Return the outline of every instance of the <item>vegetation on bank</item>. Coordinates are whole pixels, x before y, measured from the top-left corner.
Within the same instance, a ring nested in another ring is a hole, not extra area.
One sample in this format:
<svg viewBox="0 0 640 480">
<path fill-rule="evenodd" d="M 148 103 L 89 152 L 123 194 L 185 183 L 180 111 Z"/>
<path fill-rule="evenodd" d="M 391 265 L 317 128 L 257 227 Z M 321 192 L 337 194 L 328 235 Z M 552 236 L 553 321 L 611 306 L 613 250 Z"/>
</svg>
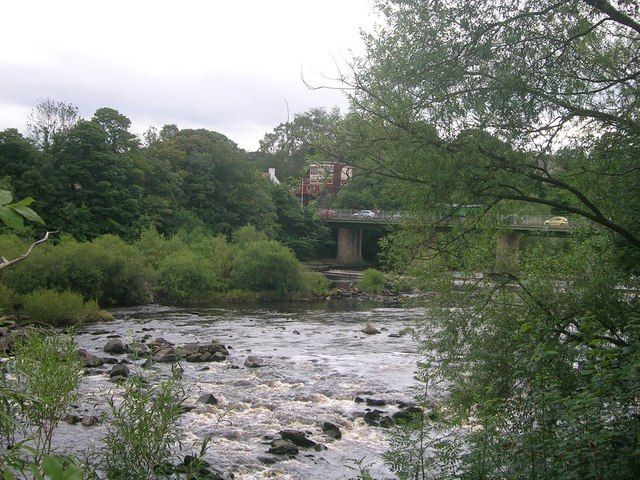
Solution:
<svg viewBox="0 0 640 480">
<path fill-rule="evenodd" d="M 123 479 L 148 480 L 155 478 L 178 478 L 178 473 L 190 478 L 213 478 L 215 473 L 207 471 L 203 458 L 208 446 L 206 439 L 199 447 L 199 454 L 185 456 L 185 463 L 174 468 L 173 463 L 186 447 L 179 440 L 185 435 L 179 423 L 187 391 L 177 375 L 158 383 L 153 383 L 148 379 L 137 376 L 125 379 L 107 399 L 107 408 L 101 417 L 89 416 L 95 422 L 105 421 L 108 427 L 100 447 L 78 452 L 84 457 L 57 454 L 51 445 L 54 433 L 65 418 L 74 417 L 69 412 L 78 398 L 79 388 L 83 373 L 82 359 L 77 345 L 71 335 L 45 329 L 29 329 L 16 344 L 12 356 L 4 362 L 0 375 L 0 477 L 4 479 L 29 478 L 56 480 L 76 480 L 101 477 L 97 472 L 104 472 L 109 479 Z"/>
<path fill-rule="evenodd" d="M 364 292 L 369 293 L 381 293 L 385 286 L 386 282 L 385 278 L 384 273 L 378 270 L 370 268 L 363 271 L 362 276 L 358 284 L 358 288 Z"/>
<path fill-rule="evenodd" d="M 43 244 L 32 252 L 28 260 L 5 271 L 0 279 L 0 308 L 5 313 L 27 315 L 33 320 L 53 325 L 60 325 L 109 318 L 99 307 L 125 306 L 155 302 L 178 305 L 191 305 L 227 301 L 253 301 L 263 299 L 294 299 L 324 294 L 328 288 L 328 281 L 320 274 L 307 271 L 288 248 L 259 234 L 253 227 L 244 227 L 229 241 L 225 236 L 208 234 L 201 230 L 186 232 L 167 238 L 153 230 L 146 230 L 136 242 L 128 243 L 114 235 L 104 235 L 87 242 L 80 242 L 69 236 L 63 236 L 58 243 Z M 24 252 L 30 242 L 14 234 L 0 235 L 0 250 L 7 256 L 16 256 Z"/>
</svg>

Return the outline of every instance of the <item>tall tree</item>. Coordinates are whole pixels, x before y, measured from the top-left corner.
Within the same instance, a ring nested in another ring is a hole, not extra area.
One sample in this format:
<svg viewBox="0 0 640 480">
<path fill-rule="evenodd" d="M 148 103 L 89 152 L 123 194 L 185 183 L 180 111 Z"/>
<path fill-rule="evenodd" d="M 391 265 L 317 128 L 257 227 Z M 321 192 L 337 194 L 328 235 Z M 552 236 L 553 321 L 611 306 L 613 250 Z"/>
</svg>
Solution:
<svg viewBox="0 0 640 480">
<path fill-rule="evenodd" d="M 443 379 L 449 394 L 448 407 L 432 417 L 447 420 L 432 437 L 433 424 L 418 421 L 419 434 L 398 435 L 388 458 L 401 478 L 546 479 L 633 479 L 640 468 L 639 440 L 640 380 L 640 307 L 637 294 L 626 295 L 620 287 L 637 290 L 640 247 L 640 146 L 640 19 L 636 2 L 588 0 L 476 1 L 392 0 L 378 2 L 385 24 L 366 38 L 367 54 L 354 60 L 352 77 L 342 79 L 351 87 L 352 111 L 332 148 L 340 154 L 350 154 L 365 168 L 411 187 L 401 190 L 415 214 L 409 227 L 396 237 L 388 258 L 414 271 L 437 295 L 430 300 L 429 318 L 417 329 L 424 341 L 424 373 L 430 385 Z M 564 212 L 579 228 L 556 250 L 550 238 L 521 253 L 518 267 L 507 271 L 494 269 L 496 239 L 508 232 L 498 230 L 487 214 L 472 219 L 446 221 L 447 232 L 432 227 L 443 210 L 466 204 L 483 205 L 488 214 L 522 207 Z M 469 274 L 492 273 L 481 281 L 456 285 L 448 274 L 453 269 Z M 431 437 L 429 448 L 418 451 L 415 447 Z"/>
<path fill-rule="evenodd" d="M 48 98 L 39 101 L 35 108 L 31 111 L 27 127 L 31 136 L 37 145 L 45 150 L 50 148 L 55 134 L 63 132 L 72 127 L 78 120 L 78 108 L 69 103 L 53 100 Z"/>
<path fill-rule="evenodd" d="M 122 153 L 131 151 L 139 146 L 139 141 L 135 135 L 129 132 L 131 122 L 127 117 L 116 110 L 111 108 L 104 107 L 97 110 L 92 118 L 92 122 L 96 123 L 103 131 L 106 135 L 110 150 L 115 153 Z"/>
</svg>

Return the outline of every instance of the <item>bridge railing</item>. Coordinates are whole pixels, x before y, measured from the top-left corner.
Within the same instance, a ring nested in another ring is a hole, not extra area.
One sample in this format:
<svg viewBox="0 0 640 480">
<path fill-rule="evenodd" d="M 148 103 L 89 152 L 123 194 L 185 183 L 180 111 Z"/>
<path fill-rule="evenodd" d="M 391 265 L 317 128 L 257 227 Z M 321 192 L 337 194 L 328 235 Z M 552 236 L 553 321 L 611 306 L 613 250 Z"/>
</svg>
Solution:
<svg viewBox="0 0 640 480">
<path fill-rule="evenodd" d="M 333 220 L 374 223 L 397 223 L 408 214 L 403 212 L 398 212 L 378 210 L 339 209 L 317 209 L 318 216 L 329 220 Z"/>
<path fill-rule="evenodd" d="M 330 221 L 374 223 L 400 223 L 411 218 L 412 214 L 408 212 L 396 211 L 345 209 L 317 209 L 317 215 Z M 535 230 L 539 229 L 564 231 L 573 229 L 577 224 L 574 220 L 567 218 L 567 223 L 549 221 L 555 216 L 549 215 L 531 215 L 506 214 L 495 216 L 495 226 L 526 230 L 528 229 Z M 446 219 L 439 219 L 438 223 L 446 223 Z"/>
</svg>

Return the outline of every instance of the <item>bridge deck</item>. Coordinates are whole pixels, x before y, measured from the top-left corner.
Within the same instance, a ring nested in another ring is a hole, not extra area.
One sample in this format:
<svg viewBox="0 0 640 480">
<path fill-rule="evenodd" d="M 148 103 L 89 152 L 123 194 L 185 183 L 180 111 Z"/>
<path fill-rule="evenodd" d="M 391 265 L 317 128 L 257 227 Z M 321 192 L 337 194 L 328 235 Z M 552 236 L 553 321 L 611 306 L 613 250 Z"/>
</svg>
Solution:
<svg viewBox="0 0 640 480">
<path fill-rule="evenodd" d="M 318 216 L 331 223 L 344 224 L 382 225 L 401 224 L 410 221 L 412 217 L 411 213 L 403 212 L 375 211 L 367 210 L 337 209 L 338 210 L 325 209 L 317 209 Z M 508 214 L 494 217 L 496 227 L 501 227 L 519 231 L 549 231 L 570 233 L 576 226 L 570 219 L 566 226 L 544 224 L 553 216 L 539 215 L 526 215 Z M 437 222 L 444 227 L 447 223 L 447 219 L 442 219 Z"/>
</svg>

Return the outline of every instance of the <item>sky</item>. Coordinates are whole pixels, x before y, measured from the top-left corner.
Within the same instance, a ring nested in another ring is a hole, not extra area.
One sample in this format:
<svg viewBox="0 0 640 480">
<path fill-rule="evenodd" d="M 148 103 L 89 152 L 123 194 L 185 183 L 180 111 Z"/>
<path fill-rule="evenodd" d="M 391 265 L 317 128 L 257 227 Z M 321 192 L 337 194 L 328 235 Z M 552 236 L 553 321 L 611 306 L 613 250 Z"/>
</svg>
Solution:
<svg viewBox="0 0 640 480">
<path fill-rule="evenodd" d="M 82 117 L 89 118 L 100 107 L 114 108 L 132 120 L 132 132 L 140 134 L 150 127 L 174 123 L 180 128 L 205 128 L 223 133 L 245 150 L 255 150 L 264 134 L 294 115 L 312 108 L 338 106 L 344 111 L 348 103 L 344 93 L 334 89 L 309 89 L 301 79 L 314 86 L 331 85 L 340 64 L 363 51 L 360 28 L 370 29 L 375 21 L 372 0 L 185 0 L 179 1 L 149 0 L 22 0 L 3 4 L 3 23 L 0 33 L 0 128 L 16 128 L 25 133 L 29 113 L 39 100 L 47 98 L 77 105 Z"/>
</svg>

